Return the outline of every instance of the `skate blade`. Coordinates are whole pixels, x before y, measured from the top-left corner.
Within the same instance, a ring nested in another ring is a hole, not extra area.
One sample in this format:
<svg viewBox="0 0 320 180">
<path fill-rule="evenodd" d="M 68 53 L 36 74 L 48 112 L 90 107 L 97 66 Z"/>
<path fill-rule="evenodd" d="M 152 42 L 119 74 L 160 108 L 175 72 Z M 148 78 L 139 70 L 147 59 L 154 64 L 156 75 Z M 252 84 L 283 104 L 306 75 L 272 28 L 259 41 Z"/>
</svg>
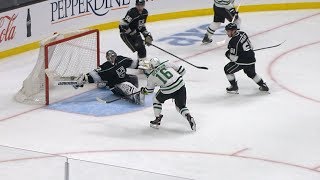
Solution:
<svg viewBox="0 0 320 180">
<path fill-rule="evenodd" d="M 260 90 L 261 93 L 266 94 L 272 94 L 268 91 L 262 91 Z"/>
<path fill-rule="evenodd" d="M 212 44 L 212 42 L 202 42 L 201 45 L 205 45 Z"/>
<path fill-rule="evenodd" d="M 239 94 L 239 92 L 237 91 L 227 91 L 227 93 L 232 94 Z"/>
<path fill-rule="evenodd" d="M 159 129 L 159 125 L 151 124 L 150 123 L 150 127 L 155 129 Z"/>
</svg>

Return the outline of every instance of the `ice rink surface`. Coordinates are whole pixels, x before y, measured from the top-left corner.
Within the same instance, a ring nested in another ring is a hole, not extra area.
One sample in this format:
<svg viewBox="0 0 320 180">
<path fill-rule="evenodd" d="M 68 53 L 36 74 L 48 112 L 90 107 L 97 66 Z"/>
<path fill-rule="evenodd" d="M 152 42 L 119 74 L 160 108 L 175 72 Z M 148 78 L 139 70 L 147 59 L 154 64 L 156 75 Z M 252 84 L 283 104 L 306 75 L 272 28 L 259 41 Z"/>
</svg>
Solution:
<svg viewBox="0 0 320 180">
<path fill-rule="evenodd" d="M 96 162 L 100 164 L 70 159 L 70 179 L 145 179 L 168 179 L 273 180 L 320 180 L 320 87 L 319 83 L 320 19 L 320 10 L 300 10 L 298 11 L 285 11 L 250 13 L 241 13 L 242 29 L 249 35 L 255 49 L 276 44 L 286 40 L 281 46 L 256 52 L 256 71 L 267 83 L 270 89 L 270 94 L 259 92 L 257 85 L 241 71 L 236 74 L 240 94 L 234 95 L 225 93 L 225 87 L 229 86 L 222 67 L 229 61 L 223 56 L 227 46 L 218 44 L 200 45 L 207 24 L 213 20 L 211 16 L 199 17 L 148 23 L 147 27 L 155 39 L 153 43 L 197 65 L 210 67 L 207 71 L 194 68 L 153 47 L 147 47 L 148 58 L 157 57 L 161 59 L 168 59 L 184 65 L 187 71 L 185 77 L 188 98 L 187 105 L 197 124 L 197 132 L 192 132 L 186 120 L 176 112 L 174 105 L 170 100 L 163 105 L 163 118 L 160 130 L 149 128 L 149 121 L 154 119 L 152 106 L 146 106 L 138 110 L 116 115 L 94 116 L 53 109 L 48 107 L 20 104 L 13 99 L 14 95 L 21 87 L 23 81 L 31 71 L 36 62 L 38 50 L 23 53 L 0 61 L 0 76 L 1 80 L 0 95 L 0 144 L 65 156 L 72 158 Z M 6 147 L 0 147 L 0 180 L 33 179 L 63 179 L 64 158 L 17 150 Z M 121 41 L 117 29 L 101 32 L 101 55 L 111 48 L 121 55 L 137 58 Z M 101 108 L 102 104 L 95 102 L 95 107 L 107 112 L 114 107 Z M 222 41 L 227 35 L 214 35 L 214 41 Z M 89 87 L 76 92 L 88 92 L 95 87 Z M 87 102 L 83 99 L 80 103 L 86 106 Z M 142 79 L 141 86 L 146 82 Z"/>
</svg>

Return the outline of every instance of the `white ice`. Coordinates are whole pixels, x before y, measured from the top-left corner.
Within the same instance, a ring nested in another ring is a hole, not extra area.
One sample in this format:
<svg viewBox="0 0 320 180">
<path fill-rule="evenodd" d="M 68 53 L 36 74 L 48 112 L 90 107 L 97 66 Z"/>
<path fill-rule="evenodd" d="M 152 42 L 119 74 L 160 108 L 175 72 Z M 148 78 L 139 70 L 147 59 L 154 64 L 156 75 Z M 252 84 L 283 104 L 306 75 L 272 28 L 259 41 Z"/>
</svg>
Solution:
<svg viewBox="0 0 320 180">
<path fill-rule="evenodd" d="M 50 110 L 37 106 L 19 104 L 13 100 L 13 96 L 21 87 L 22 83 L 34 66 L 38 51 L 32 51 L 4 59 L 0 61 L 0 76 L 1 80 L 0 95 L 0 144 L 65 156 L 78 159 L 142 170 L 138 171 L 70 159 L 70 179 L 152 179 L 174 179 L 269 180 L 320 180 L 320 87 L 319 83 L 320 17 L 319 10 L 301 10 L 299 11 L 289 11 L 246 13 L 241 14 L 242 20 L 242 30 L 248 33 L 255 48 L 270 46 L 286 40 L 284 44 L 278 47 L 256 52 L 256 71 L 267 83 L 270 88 L 270 94 L 261 93 L 255 83 L 241 72 L 236 74 L 240 90 L 238 95 L 226 94 L 225 89 L 229 85 L 222 68 L 229 61 L 223 56 L 227 46 L 209 45 L 200 45 L 201 37 L 193 36 L 187 38 L 198 40 L 196 44 L 188 46 L 175 46 L 168 44 L 169 40 L 159 42 L 158 40 L 211 22 L 212 16 L 189 18 L 151 23 L 146 25 L 155 38 L 155 44 L 197 65 L 210 67 L 208 71 L 196 69 L 153 47 L 147 47 L 148 57 L 155 57 L 172 60 L 184 65 L 188 71 L 185 77 L 188 99 L 187 104 L 197 124 L 197 132 L 192 132 L 186 120 L 177 113 L 171 100 L 163 105 L 163 121 L 159 130 L 149 128 L 149 121 L 154 119 L 152 107 L 134 113 L 105 117 L 95 117 Z M 32 179 L 62 179 L 65 159 L 61 157 L 53 157 L 4 147 L 0 147 L 0 180 Z M 102 51 L 113 49 L 120 54 L 134 58 L 135 57 L 119 38 L 118 30 L 102 31 L 101 43 Z M 216 35 L 214 41 L 223 40 L 226 36 Z M 203 29 L 200 34 L 206 33 Z"/>
</svg>

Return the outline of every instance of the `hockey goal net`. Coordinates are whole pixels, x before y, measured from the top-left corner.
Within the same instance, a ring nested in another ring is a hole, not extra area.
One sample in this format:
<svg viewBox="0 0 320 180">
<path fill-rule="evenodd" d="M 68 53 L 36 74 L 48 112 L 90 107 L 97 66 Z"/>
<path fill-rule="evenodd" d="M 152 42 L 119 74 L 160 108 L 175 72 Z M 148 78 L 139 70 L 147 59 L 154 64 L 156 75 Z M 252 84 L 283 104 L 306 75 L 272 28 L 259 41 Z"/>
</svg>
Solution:
<svg viewBox="0 0 320 180">
<path fill-rule="evenodd" d="M 99 55 L 100 50 L 99 45 L 99 30 L 83 30 L 62 34 L 56 34 L 40 42 L 40 50 L 36 64 L 29 76 L 23 81 L 23 86 L 15 96 L 15 99 L 19 102 L 29 104 L 49 104 L 49 94 L 52 88 L 61 88 L 59 87 L 54 87 L 55 77 L 62 79 L 74 79 L 83 73 L 87 73 L 96 68 L 100 64 Z M 49 79 L 45 72 L 45 71 L 55 75 Z"/>
</svg>

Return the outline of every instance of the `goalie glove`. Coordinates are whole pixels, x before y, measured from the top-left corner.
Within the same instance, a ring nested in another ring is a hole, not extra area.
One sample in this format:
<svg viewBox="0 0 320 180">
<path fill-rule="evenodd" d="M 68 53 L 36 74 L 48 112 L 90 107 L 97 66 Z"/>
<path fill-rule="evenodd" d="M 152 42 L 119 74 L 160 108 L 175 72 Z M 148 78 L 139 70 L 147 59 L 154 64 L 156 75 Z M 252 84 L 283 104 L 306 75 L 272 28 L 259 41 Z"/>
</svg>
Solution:
<svg viewBox="0 0 320 180">
<path fill-rule="evenodd" d="M 148 47 L 149 46 L 152 44 L 153 38 L 150 32 L 146 31 L 145 32 L 144 30 L 143 35 L 145 39 L 145 43 Z"/>
<path fill-rule="evenodd" d="M 238 13 L 235 8 L 230 8 L 232 9 L 229 9 L 230 14 L 236 18 L 234 19 L 238 19 L 239 18 Z"/>
</svg>

